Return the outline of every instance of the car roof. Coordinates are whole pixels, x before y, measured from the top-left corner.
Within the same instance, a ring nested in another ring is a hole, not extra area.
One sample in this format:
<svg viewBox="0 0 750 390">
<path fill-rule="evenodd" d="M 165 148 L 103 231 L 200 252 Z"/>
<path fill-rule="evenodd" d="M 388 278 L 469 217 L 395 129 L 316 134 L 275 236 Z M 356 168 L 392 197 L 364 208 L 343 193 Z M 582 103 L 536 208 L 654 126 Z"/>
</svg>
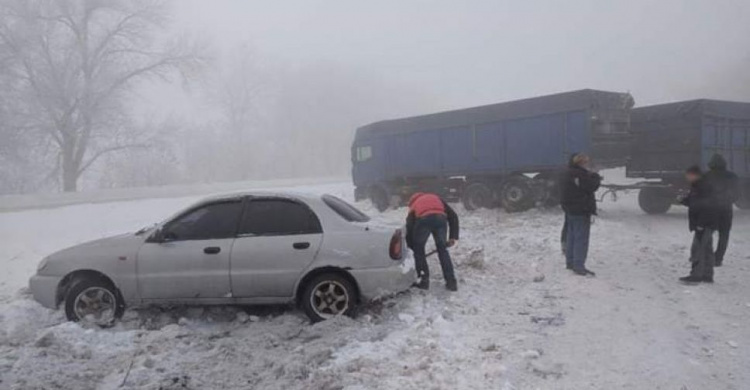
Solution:
<svg viewBox="0 0 750 390">
<path fill-rule="evenodd" d="M 210 195 L 201 199 L 200 203 L 245 197 L 271 197 L 294 198 L 307 201 L 320 199 L 325 194 L 321 193 L 287 190 L 282 191 L 264 190 L 254 190 L 252 191 L 242 191 L 227 193 Z"/>
</svg>

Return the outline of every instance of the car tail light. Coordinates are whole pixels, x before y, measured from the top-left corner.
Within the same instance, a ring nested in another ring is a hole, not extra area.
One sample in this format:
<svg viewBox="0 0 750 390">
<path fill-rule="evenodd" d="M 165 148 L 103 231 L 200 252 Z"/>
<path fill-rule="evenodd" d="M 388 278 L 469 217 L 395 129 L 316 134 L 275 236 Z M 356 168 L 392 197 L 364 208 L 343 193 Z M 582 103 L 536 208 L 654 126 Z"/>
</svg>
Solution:
<svg viewBox="0 0 750 390">
<path fill-rule="evenodd" d="M 392 260 L 401 260 L 403 257 L 403 235 L 401 229 L 397 229 L 392 235 L 389 247 L 389 254 Z"/>
</svg>

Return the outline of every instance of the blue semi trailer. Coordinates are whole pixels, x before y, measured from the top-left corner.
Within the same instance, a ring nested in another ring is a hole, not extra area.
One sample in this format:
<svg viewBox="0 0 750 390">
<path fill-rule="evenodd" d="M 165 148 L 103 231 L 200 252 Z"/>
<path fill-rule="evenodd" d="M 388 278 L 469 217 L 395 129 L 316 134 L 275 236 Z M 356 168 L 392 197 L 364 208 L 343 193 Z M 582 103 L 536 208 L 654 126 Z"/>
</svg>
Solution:
<svg viewBox="0 0 750 390">
<path fill-rule="evenodd" d="M 642 183 L 639 195 L 639 205 L 648 214 L 658 214 L 667 212 L 676 199 L 679 192 L 687 189 L 683 177 L 684 170 L 691 165 L 699 165 L 705 168 L 711 157 L 716 153 L 723 155 L 728 163 L 728 167 L 740 177 L 740 193 L 736 206 L 745 209 L 750 208 L 750 103 L 709 100 L 703 99 L 642 107 L 632 110 L 631 121 L 632 143 L 629 160 L 626 166 L 626 177 L 652 179 Z"/>
<path fill-rule="evenodd" d="M 572 152 L 589 153 L 601 167 L 624 165 L 628 153 L 630 113 L 634 103 L 631 94 L 592 90 L 588 89 L 503 103 L 373 123 L 357 129 L 352 147 L 353 177 L 356 199 L 370 198 L 379 210 L 383 210 L 392 205 L 402 203 L 419 190 L 436 192 L 453 201 L 462 200 L 467 210 L 500 205 L 510 211 L 523 211 L 539 203 L 554 204 L 558 197 L 557 181 L 561 169 L 565 168 Z"/>
</svg>

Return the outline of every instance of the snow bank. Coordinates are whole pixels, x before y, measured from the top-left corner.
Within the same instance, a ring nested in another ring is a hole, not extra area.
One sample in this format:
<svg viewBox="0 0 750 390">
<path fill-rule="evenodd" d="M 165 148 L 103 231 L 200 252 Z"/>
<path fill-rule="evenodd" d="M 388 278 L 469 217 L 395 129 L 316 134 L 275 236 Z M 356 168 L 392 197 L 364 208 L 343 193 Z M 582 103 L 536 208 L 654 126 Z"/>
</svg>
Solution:
<svg viewBox="0 0 750 390">
<path fill-rule="evenodd" d="M 3 296 L 0 300 L 0 389 L 468 389 L 741 389 L 750 387 L 750 355 L 745 347 L 750 343 L 750 262 L 750 214 L 738 213 L 726 267 L 717 270 L 716 284 L 688 287 L 676 284 L 676 278 L 687 272 L 687 246 L 690 240 L 683 209 L 660 216 L 645 216 L 637 209 L 634 192 L 614 203 L 605 202 L 593 228 L 590 264 L 598 278 L 580 278 L 565 270 L 558 243 L 562 216 L 557 209 L 508 214 L 498 210 L 465 211 L 458 207 L 462 220 L 462 241 L 452 252 L 457 266 L 459 293 L 444 291 L 436 258 L 430 259 L 433 290 L 409 291 L 363 307 L 358 316 L 310 325 L 302 314 L 288 308 L 181 307 L 128 310 L 122 322 L 112 329 L 87 329 L 65 321 L 61 313 L 41 308 L 20 288 L 34 270 L 35 262 L 48 251 L 112 233 L 136 229 L 193 202 L 193 198 L 145 200 L 0 214 L 1 251 Z M 350 185 L 321 185 L 314 189 L 350 198 Z M 376 216 L 379 221 L 393 223 L 403 220 L 403 210 L 395 210 Z"/>
</svg>

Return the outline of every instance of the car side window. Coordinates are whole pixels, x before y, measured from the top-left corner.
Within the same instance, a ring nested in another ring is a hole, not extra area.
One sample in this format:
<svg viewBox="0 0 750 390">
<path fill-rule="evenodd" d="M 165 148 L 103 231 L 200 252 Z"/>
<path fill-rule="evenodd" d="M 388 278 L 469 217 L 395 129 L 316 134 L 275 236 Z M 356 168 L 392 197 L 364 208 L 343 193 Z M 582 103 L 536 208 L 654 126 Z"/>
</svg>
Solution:
<svg viewBox="0 0 750 390">
<path fill-rule="evenodd" d="M 242 202 L 238 200 L 236 201 L 230 201 L 213 203 L 195 209 L 181 216 L 167 224 L 164 230 L 165 235 L 170 241 L 183 240 L 197 240 L 230 238 L 235 236 L 240 216 L 242 212 Z"/>
<path fill-rule="evenodd" d="M 266 199 L 252 199 L 247 205 L 240 226 L 239 235 L 245 235 L 262 236 L 285 235 L 308 234 L 321 233 L 322 229 L 318 218 L 308 206 L 292 200 L 270 198 Z"/>
</svg>

